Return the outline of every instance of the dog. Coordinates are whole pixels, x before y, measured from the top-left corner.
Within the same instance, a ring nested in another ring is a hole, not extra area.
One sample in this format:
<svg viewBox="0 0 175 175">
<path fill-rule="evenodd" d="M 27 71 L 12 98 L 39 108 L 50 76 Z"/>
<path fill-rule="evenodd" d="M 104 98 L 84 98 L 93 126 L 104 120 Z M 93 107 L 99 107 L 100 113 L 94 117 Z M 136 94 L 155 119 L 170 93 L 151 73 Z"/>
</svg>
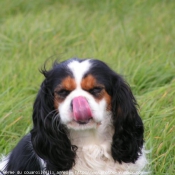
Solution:
<svg viewBox="0 0 175 175">
<path fill-rule="evenodd" d="M 15 174 L 37 174 L 42 171 L 42 174 L 59 174 L 66 172 L 69 174 L 92 174 L 96 173 L 117 174 L 125 173 L 132 174 L 141 174 L 147 163 L 145 154 L 143 134 L 144 134 L 144 128 L 143 123 L 138 113 L 138 106 L 131 89 L 122 76 L 116 73 L 106 64 L 100 60 L 92 59 L 83 59 L 73 58 L 59 63 L 55 61 L 51 70 L 42 69 L 41 72 L 45 78 L 41 85 L 33 106 L 33 127 L 28 135 L 23 137 L 22 139 L 7 157 L 0 163 L 1 171 L 8 174 L 10 170 Z"/>
</svg>

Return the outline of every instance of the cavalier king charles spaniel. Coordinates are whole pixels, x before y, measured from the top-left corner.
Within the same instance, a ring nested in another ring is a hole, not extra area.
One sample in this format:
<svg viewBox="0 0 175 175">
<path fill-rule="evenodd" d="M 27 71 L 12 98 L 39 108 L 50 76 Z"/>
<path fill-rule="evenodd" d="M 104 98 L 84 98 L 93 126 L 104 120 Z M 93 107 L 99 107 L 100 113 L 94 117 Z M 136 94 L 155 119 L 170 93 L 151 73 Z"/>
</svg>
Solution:
<svg viewBox="0 0 175 175">
<path fill-rule="evenodd" d="M 137 110 L 137 103 L 128 85 L 121 76 L 113 71 L 103 61 L 92 59 L 80 59 L 75 58 L 59 63 L 55 62 L 51 70 L 44 69 L 41 71 L 45 78 L 41 85 L 33 107 L 33 127 L 28 135 L 23 137 L 22 139 L 7 157 L 1 161 L 0 168 L 2 172 L 8 173 L 12 171 L 16 174 L 37 174 L 40 172 L 48 174 L 59 174 L 67 172 L 67 174 L 112 174 L 141 174 L 147 162 L 143 145 L 143 137 L 144 129 L 142 121 Z"/>
</svg>

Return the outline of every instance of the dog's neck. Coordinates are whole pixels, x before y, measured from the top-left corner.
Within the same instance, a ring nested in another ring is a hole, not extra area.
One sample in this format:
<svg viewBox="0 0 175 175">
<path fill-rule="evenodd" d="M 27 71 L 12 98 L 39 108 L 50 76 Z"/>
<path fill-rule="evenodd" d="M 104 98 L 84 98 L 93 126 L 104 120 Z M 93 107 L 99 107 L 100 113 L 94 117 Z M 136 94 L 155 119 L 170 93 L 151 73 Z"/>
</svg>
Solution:
<svg viewBox="0 0 175 175">
<path fill-rule="evenodd" d="M 70 137 L 71 143 L 72 145 L 76 145 L 78 148 L 76 155 L 75 165 L 72 169 L 73 174 L 81 174 L 85 171 L 87 175 L 87 171 L 91 172 L 95 172 L 102 171 L 102 173 L 109 171 L 117 172 L 121 172 L 136 171 L 142 168 L 146 163 L 146 158 L 144 154 L 143 154 L 135 164 L 131 163 L 130 164 L 124 163 L 120 164 L 114 161 L 111 155 L 111 148 L 113 133 L 114 133 L 113 128 L 109 121 L 107 122 L 105 121 L 95 129 L 87 130 L 83 130 L 79 131 L 75 130 L 70 130 Z"/>
<path fill-rule="evenodd" d="M 70 137 L 71 143 L 72 145 L 76 145 L 78 147 L 76 159 L 75 167 L 73 167 L 74 171 L 80 170 L 85 171 L 86 170 L 92 171 L 92 170 L 96 171 L 103 167 L 103 170 L 105 165 L 106 167 L 106 163 L 110 161 L 114 163 L 112 158 L 111 155 L 111 147 L 113 132 L 113 128 L 110 121 L 110 118 L 106 118 L 106 120 L 104 121 L 94 129 L 84 130 L 70 130 Z"/>
<path fill-rule="evenodd" d="M 100 140 L 98 138 L 97 134 L 95 130 L 91 129 L 91 130 L 78 131 L 72 130 L 70 133 L 71 143 L 72 145 L 76 145 L 77 147 L 81 147 L 91 144 L 99 144 Z"/>
<path fill-rule="evenodd" d="M 98 145 L 98 146 L 108 143 L 110 145 L 112 141 L 112 137 L 114 132 L 113 129 L 112 123 L 110 117 L 108 117 L 110 116 L 106 117 L 104 121 L 99 125 L 97 125 L 97 127 L 92 129 L 82 130 L 70 130 L 70 137 L 71 143 L 72 145 L 76 145 L 78 148 L 90 145 Z"/>
</svg>

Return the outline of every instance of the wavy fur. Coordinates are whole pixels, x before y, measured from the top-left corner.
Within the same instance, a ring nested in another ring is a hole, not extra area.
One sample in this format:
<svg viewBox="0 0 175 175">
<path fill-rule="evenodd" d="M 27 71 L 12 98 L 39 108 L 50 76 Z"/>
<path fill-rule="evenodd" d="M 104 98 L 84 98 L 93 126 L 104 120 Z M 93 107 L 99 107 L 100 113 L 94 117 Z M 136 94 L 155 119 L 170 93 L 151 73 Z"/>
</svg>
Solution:
<svg viewBox="0 0 175 175">
<path fill-rule="evenodd" d="M 41 72 L 45 77 L 44 81 L 43 81 L 33 106 L 33 127 L 30 133 L 23 138 L 9 155 L 6 160 L 7 164 L 3 169 L 9 171 L 35 171 L 40 170 L 55 171 L 71 171 L 77 174 L 77 170 L 98 171 L 109 170 L 127 172 L 129 169 L 135 171 L 141 170 L 147 164 L 143 146 L 143 137 L 144 129 L 142 121 L 137 111 L 137 102 L 133 95 L 129 86 L 122 77 L 110 69 L 106 64 L 101 61 L 91 59 L 87 60 L 71 59 L 70 60 L 60 63 L 55 62 L 51 70 L 48 71 L 44 68 Z M 91 75 L 97 82 L 97 84 L 103 85 L 106 92 L 111 100 L 109 105 L 110 107 L 110 111 L 106 109 L 107 102 L 103 99 L 102 101 L 96 101 L 94 96 L 87 91 L 81 89 L 77 89 L 65 98 L 66 101 L 62 107 L 55 108 L 54 101 L 55 98 L 54 93 L 55 88 L 67 77 L 76 78 L 78 83 L 80 78 L 88 77 L 86 76 Z M 61 115 L 59 110 L 63 110 L 61 114 L 67 114 L 71 113 L 64 106 L 68 105 L 70 109 L 72 104 L 70 100 L 79 95 L 87 98 L 89 105 L 93 108 L 93 112 L 97 110 L 92 123 L 97 127 L 90 129 L 84 129 L 86 125 L 81 126 L 76 123 L 71 126 L 75 129 L 70 129 L 67 122 L 70 117 L 65 118 Z M 0 163 L 0 170 L 2 170 L 1 165 Z M 96 124 L 93 123 L 97 120 Z"/>
</svg>

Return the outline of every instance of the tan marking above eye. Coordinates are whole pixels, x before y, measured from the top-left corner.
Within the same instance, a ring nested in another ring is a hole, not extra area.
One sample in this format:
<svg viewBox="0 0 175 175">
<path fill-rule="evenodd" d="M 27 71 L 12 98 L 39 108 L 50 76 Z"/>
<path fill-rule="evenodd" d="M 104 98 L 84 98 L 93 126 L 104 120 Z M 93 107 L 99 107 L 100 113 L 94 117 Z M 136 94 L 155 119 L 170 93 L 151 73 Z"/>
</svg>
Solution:
<svg viewBox="0 0 175 175">
<path fill-rule="evenodd" d="M 74 79 L 69 76 L 69 77 L 66 78 L 62 80 L 63 81 L 59 84 L 57 86 L 54 90 L 54 92 L 57 92 L 64 89 L 65 90 L 69 91 L 73 91 L 76 87 L 76 83 Z"/>
<path fill-rule="evenodd" d="M 82 89 L 86 90 L 87 91 L 95 87 L 96 85 L 96 79 L 91 75 L 90 75 L 86 76 L 86 77 L 82 79 L 81 84 Z"/>
<path fill-rule="evenodd" d="M 55 109 L 58 109 L 59 103 L 60 103 L 64 100 L 66 96 L 60 95 L 59 96 L 59 92 L 62 92 L 61 94 L 65 94 L 66 93 L 62 93 L 67 91 L 68 92 L 74 91 L 72 90 L 76 89 L 76 83 L 74 79 L 69 76 L 67 77 L 66 78 L 62 80 L 62 82 L 58 85 L 57 86 L 54 91 L 54 105 Z"/>
<path fill-rule="evenodd" d="M 100 92 L 95 95 L 94 96 L 96 101 L 98 102 L 104 98 L 106 100 L 107 104 L 107 110 L 110 110 L 111 108 L 111 97 L 106 91 L 104 85 L 100 84 L 98 84 L 96 80 L 92 75 L 90 75 L 86 76 L 83 80 L 82 78 L 81 85 L 82 89 L 89 92 L 89 93 L 95 89 L 101 88 L 101 91 L 99 91 Z M 92 93 L 91 95 L 93 95 Z M 98 92 L 98 89 L 97 91 Z"/>
<path fill-rule="evenodd" d="M 76 83 L 74 79 L 69 76 L 63 80 L 61 84 L 61 88 L 71 91 L 73 91 L 76 87 Z"/>
</svg>

